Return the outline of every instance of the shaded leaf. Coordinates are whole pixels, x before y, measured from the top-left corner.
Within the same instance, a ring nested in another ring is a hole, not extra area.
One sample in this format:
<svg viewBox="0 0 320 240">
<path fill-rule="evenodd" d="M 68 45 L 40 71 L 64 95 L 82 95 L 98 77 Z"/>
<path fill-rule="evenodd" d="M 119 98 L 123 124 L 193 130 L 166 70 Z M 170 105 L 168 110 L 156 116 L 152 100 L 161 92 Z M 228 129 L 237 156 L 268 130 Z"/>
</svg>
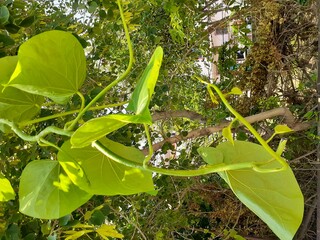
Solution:
<svg viewBox="0 0 320 240">
<path fill-rule="evenodd" d="M 33 14 L 32 16 L 29 16 L 24 19 L 20 22 L 19 26 L 23 27 L 27 27 L 31 26 L 34 22 L 36 18 Z"/>
<path fill-rule="evenodd" d="M 142 192 L 154 191 L 153 181 L 151 172 L 147 172 L 120 164 L 108 158 L 96 149 L 91 147 L 79 148 L 72 148 L 70 142 L 65 142 L 61 148 L 63 151 L 58 153 L 58 158 L 66 157 L 64 152 L 76 159 L 81 166 L 90 182 L 90 187 L 86 188 L 82 186 L 84 190 L 96 195 L 116 195 L 120 194 L 127 195 Z M 105 138 L 100 140 L 105 146 L 111 149 L 116 153 L 123 157 L 132 161 L 142 163 L 144 159 L 144 155 L 137 149 L 131 147 L 127 147 Z"/>
<path fill-rule="evenodd" d="M 243 169 L 227 171 L 218 174 L 225 180 L 236 195 L 242 202 L 265 222 L 280 239 L 292 239 L 302 221 L 304 208 L 304 202 L 302 193 L 291 169 L 289 166 L 286 170 L 278 172 L 266 173 L 259 173 L 251 169 Z M 260 145 L 248 142 L 235 141 L 234 147 L 230 142 L 223 143 L 214 148 L 200 148 L 199 152 L 208 164 L 215 164 L 219 162 L 214 158 L 218 155 L 211 152 L 220 152 L 223 156 L 223 160 L 225 164 L 247 162 L 267 162 L 272 158 L 266 150 Z M 280 168 L 281 166 L 278 162 L 273 161 L 263 166 L 269 169 Z"/>
<path fill-rule="evenodd" d="M 5 27 L 5 28 L 9 33 L 14 34 L 18 33 L 20 29 L 20 27 L 19 27 L 14 24 L 8 23 L 10 24 L 6 24 Z"/>
<path fill-rule="evenodd" d="M 4 25 L 9 19 L 10 15 L 8 8 L 5 6 L 1 6 L 0 9 L 0 25 Z"/>
<path fill-rule="evenodd" d="M 144 112 L 146 108 L 148 108 L 151 99 L 152 93 L 153 95 L 155 85 L 158 78 L 159 72 L 161 66 L 163 55 L 163 50 L 161 47 L 157 47 L 153 54 L 136 87 L 129 102 L 127 109 L 133 111 L 137 114 Z"/>
<path fill-rule="evenodd" d="M 126 115 L 115 114 L 109 115 L 103 117 L 92 119 L 85 123 L 79 128 L 75 131 L 71 137 L 71 142 L 72 146 L 77 148 L 87 146 L 91 144 L 94 141 L 104 137 L 108 134 L 119 129 L 120 128 L 130 123 L 144 123 L 151 124 L 151 119 L 145 118 L 145 116 L 137 115 Z"/>
<path fill-rule="evenodd" d="M 80 189 L 72 183 L 70 179 L 62 170 L 58 162 L 50 160 L 37 160 L 29 163 L 23 171 L 21 177 L 19 191 L 20 206 L 19 208 L 22 213 L 32 217 L 46 219 L 56 219 L 64 216 L 72 212 L 90 199 L 92 195 Z"/>
<path fill-rule="evenodd" d="M 30 93 L 36 94 L 51 98 L 58 103 L 65 103 L 69 97 L 76 93 L 85 80 L 86 74 L 86 62 L 84 52 L 82 47 L 78 40 L 70 33 L 56 30 L 53 30 L 36 35 L 20 46 L 18 54 L 18 64 L 10 80 L 8 85 Z"/>
<path fill-rule="evenodd" d="M 13 45 L 15 43 L 13 39 L 9 36 L 5 34 L 0 34 L 0 43 L 2 43 L 2 46 L 6 47 L 5 46 Z"/>
</svg>

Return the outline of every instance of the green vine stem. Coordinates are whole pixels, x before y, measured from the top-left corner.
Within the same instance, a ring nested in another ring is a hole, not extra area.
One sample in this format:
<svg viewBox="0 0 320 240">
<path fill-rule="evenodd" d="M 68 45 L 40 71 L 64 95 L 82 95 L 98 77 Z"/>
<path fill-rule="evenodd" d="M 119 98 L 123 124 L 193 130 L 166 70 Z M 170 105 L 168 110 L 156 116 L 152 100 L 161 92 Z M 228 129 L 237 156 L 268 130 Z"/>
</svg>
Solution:
<svg viewBox="0 0 320 240">
<path fill-rule="evenodd" d="M 256 171 L 261 172 L 274 172 L 279 171 L 286 170 L 288 166 L 287 162 L 280 156 L 275 152 L 272 149 L 267 143 L 260 135 L 245 118 L 240 115 L 228 102 L 224 95 L 216 85 L 205 82 L 205 81 L 198 77 L 196 77 L 198 80 L 205 84 L 209 86 L 208 89 L 210 96 L 214 94 L 213 93 L 211 89 L 212 87 L 216 92 L 224 104 L 228 109 L 236 118 L 238 120 L 253 134 L 258 141 L 273 158 L 279 162 L 282 166 L 281 168 L 275 169 L 264 169 L 260 167 L 270 162 L 268 162 L 259 164 L 257 164 L 252 168 Z"/>
<path fill-rule="evenodd" d="M 78 110 L 74 110 L 66 112 L 55 114 L 48 116 L 31 120 L 29 121 L 19 123 L 19 127 L 22 128 L 28 125 L 31 125 L 37 123 L 43 122 L 48 120 L 57 118 L 62 117 L 80 112 L 82 110 L 80 109 L 76 109 Z M 89 111 L 103 110 L 104 109 L 114 107 L 121 106 L 128 103 L 128 101 L 124 101 L 119 103 L 111 104 L 104 105 L 92 107 L 89 108 Z"/>
<path fill-rule="evenodd" d="M 77 94 L 80 98 L 81 100 L 81 106 L 79 110 L 80 113 L 84 108 L 85 106 L 85 99 L 82 93 L 78 91 Z"/>
<path fill-rule="evenodd" d="M 66 136 L 70 137 L 72 134 L 71 132 L 54 126 L 50 126 L 41 131 L 40 133 L 34 136 L 29 135 L 25 133 L 14 123 L 8 120 L 4 119 L 0 119 L 0 123 L 4 124 L 10 127 L 12 131 L 13 131 L 22 139 L 26 141 L 34 142 L 38 142 L 47 135 L 53 133 L 60 135 Z"/>
<path fill-rule="evenodd" d="M 117 0 L 117 2 L 119 9 L 122 22 L 125 33 L 126 38 L 130 57 L 129 59 L 129 63 L 126 70 L 119 78 L 115 80 L 101 91 L 98 95 L 96 95 L 94 99 L 93 98 L 89 104 L 81 111 L 79 113 L 67 129 L 69 130 L 73 130 L 73 129 L 80 119 L 90 108 L 97 101 L 107 93 L 110 89 L 116 85 L 121 81 L 130 73 L 133 63 L 133 50 L 128 29 L 126 24 L 124 15 L 121 3 L 121 0 Z"/>
<path fill-rule="evenodd" d="M 99 151 L 107 157 L 114 161 L 129 167 L 136 168 L 145 171 L 154 172 L 159 174 L 175 176 L 186 177 L 191 177 L 209 174 L 218 172 L 234 170 L 240 169 L 251 168 L 255 167 L 255 162 L 250 162 L 231 164 L 226 165 L 225 163 L 220 164 L 210 165 L 206 165 L 197 169 L 191 170 L 166 169 L 149 166 L 144 167 L 145 163 L 139 163 L 131 161 L 120 156 L 104 146 L 100 141 L 96 141 L 92 143 L 92 147 L 96 148 Z"/>
<path fill-rule="evenodd" d="M 143 167 L 146 168 L 148 167 L 148 164 L 151 159 L 153 155 L 152 141 L 151 138 L 149 130 L 149 126 L 146 124 L 144 124 L 144 126 L 146 134 L 147 140 L 149 151 L 148 155 L 145 158 L 143 162 Z"/>
</svg>

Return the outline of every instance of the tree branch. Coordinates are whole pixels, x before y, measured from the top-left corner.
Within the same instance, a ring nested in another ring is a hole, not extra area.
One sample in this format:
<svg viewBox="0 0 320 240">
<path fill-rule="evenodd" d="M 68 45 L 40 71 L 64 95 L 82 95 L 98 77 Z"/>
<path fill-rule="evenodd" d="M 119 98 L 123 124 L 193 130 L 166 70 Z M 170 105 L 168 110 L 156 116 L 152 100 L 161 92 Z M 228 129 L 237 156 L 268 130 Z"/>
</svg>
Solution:
<svg viewBox="0 0 320 240">
<path fill-rule="evenodd" d="M 158 112 L 154 113 L 152 117 L 152 121 L 164 120 L 166 119 L 182 117 L 187 118 L 191 120 L 196 120 L 203 121 L 204 119 L 202 115 L 195 112 L 190 111 L 186 110 L 181 110 L 177 111 L 161 112 Z"/>
<path fill-rule="evenodd" d="M 285 124 L 287 124 L 292 130 L 297 131 L 301 131 L 310 128 L 312 124 L 309 122 L 297 123 L 292 113 L 287 108 L 281 107 L 264 112 L 244 118 L 250 123 L 253 123 L 272 118 L 279 116 L 282 116 Z M 209 135 L 213 133 L 221 131 L 224 127 L 228 126 L 230 122 L 227 121 L 215 126 L 214 126 L 190 131 L 187 136 L 178 135 L 173 137 L 168 138 L 160 142 L 153 144 L 153 150 L 156 151 L 160 149 L 166 142 L 173 144 L 178 142 L 182 140 L 191 139 Z M 148 150 L 144 149 L 142 153 L 147 154 Z M 182 115 L 176 114 L 177 117 Z M 169 115 L 172 116 L 174 115 Z"/>
</svg>

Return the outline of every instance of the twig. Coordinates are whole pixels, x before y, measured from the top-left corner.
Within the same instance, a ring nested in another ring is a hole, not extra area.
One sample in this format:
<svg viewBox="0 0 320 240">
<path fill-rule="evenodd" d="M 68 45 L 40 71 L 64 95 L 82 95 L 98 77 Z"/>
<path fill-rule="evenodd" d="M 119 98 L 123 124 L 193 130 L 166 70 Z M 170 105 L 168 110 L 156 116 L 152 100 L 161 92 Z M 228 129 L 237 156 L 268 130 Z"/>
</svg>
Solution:
<svg viewBox="0 0 320 240">
<path fill-rule="evenodd" d="M 182 110 L 178 111 L 174 111 L 162 112 L 157 112 L 153 114 L 152 119 L 154 121 L 163 120 L 167 119 L 174 118 L 182 117 L 187 118 L 191 120 L 196 120 L 203 121 L 204 119 L 202 115 L 195 112 L 190 111 L 186 110 Z"/>
</svg>

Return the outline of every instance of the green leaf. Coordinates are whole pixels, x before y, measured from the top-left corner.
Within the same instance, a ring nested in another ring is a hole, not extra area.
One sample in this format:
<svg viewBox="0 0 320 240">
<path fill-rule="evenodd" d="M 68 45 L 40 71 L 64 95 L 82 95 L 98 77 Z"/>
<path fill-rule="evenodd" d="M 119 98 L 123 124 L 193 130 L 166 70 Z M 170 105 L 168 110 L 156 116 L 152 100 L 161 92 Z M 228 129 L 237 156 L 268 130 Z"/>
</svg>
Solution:
<svg viewBox="0 0 320 240">
<path fill-rule="evenodd" d="M 0 34 L 0 42 L 4 48 L 6 46 L 13 45 L 15 43 L 13 39 L 9 36 L 5 34 Z"/>
<path fill-rule="evenodd" d="M 29 16 L 24 19 L 20 22 L 19 26 L 23 27 L 27 27 L 31 26 L 34 22 L 36 18 L 33 14 L 32 16 Z"/>
<path fill-rule="evenodd" d="M 91 147 L 80 148 L 72 148 L 70 142 L 65 142 L 61 148 L 64 151 L 58 153 L 58 158 L 61 158 L 64 153 L 66 152 L 78 161 L 90 182 L 90 186 L 89 189 L 83 189 L 93 194 L 102 195 L 116 195 L 120 194 L 125 195 L 133 194 L 143 192 L 153 191 L 154 189 L 151 172 L 147 172 L 120 164 L 108 158 L 96 149 Z M 127 147 L 105 138 L 100 140 L 105 146 L 111 149 L 117 154 L 132 161 L 142 163 L 144 159 L 144 155 L 137 149 L 131 147 Z"/>
<path fill-rule="evenodd" d="M 91 1 L 89 4 L 88 12 L 90 13 L 94 13 L 97 8 L 99 7 L 97 3 L 95 1 Z"/>
<path fill-rule="evenodd" d="M 77 186 L 82 189 L 86 189 L 90 188 L 90 182 L 81 166 L 77 161 L 77 160 L 72 157 L 69 153 L 64 151 L 60 151 L 58 154 L 58 160 L 61 166 L 67 175 L 73 183 Z"/>
<path fill-rule="evenodd" d="M 72 146 L 77 148 L 84 147 L 90 145 L 93 141 L 97 140 L 118 129 L 130 123 L 142 123 L 151 124 L 151 118 L 145 118 L 145 116 L 137 115 L 119 115 L 115 114 L 113 115 L 108 115 L 103 117 L 92 119 L 85 123 L 79 128 L 75 131 L 71 137 Z"/>
<path fill-rule="evenodd" d="M 41 95 L 50 98 L 58 103 L 64 103 L 68 101 L 69 97 L 76 93 L 85 80 L 86 74 L 86 62 L 84 52 L 82 47 L 78 40 L 70 33 L 56 30 L 53 30 L 36 35 L 20 46 L 18 54 L 18 63 L 8 85 L 30 93 Z"/>
<path fill-rule="evenodd" d="M 275 134 L 282 134 L 294 131 L 286 125 L 277 125 L 274 130 L 275 130 Z"/>
<path fill-rule="evenodd" d="M 18 122 L 26 121 L 32 119 L 39 112 L 44 99 L 43 97 L 27 93 L 15 88 L 11 87 L 3 88 L 2 84 L 6 84 L 9 80 L 11 75 L 15 69 L 18 59 L 16 56 L 7 56 L 9 57 L 0 58 L 0 118 L 6 119 L 11 121 Z M 0 129 L 4 131 L 4 126 L 0 124 Z"/>
<path fill-rule="evenodd" d="M 0 9 L 0 25 L 4 25 L 9 20 L 10 14 L 8 8 L 5 6 L 1 6 Z"/>
<path fill-rule="evenodd" d="M 21 177 L 19 190 L 20 206 L 20 212 L 32 217 L 46 219 L 56 219 L 64 216 L 72 212 L 90 199 L 92 195 L 80 189 L 72 183 L 70 179 L 62 170 L 59 162 L 50 160 L 37 160 L 29 163 L 23 171 Z"/>
<path fill-rule="evenodd" d="M 18 33 L 20 29 L 21 28 L 17 26 L 14 24 L 10 23 L 8 24 L 7 25 L 6 23 L 5 28 L 9 33 L 14 34 Z"/>
<path fill-rule="evenodd" d="M 0 201 L 5 201 L 14 200 L 15 198 L 15 193 L 8 179 L 4 178 L 0 173 Z"/>
<path fill-rule="evenodd" d="M 161 66 L 163 55 L 163 50 L 161 47 L 157 47 L 151 58 L 138 83 L 133 93 L 128 105 L 127 109 L 133 111 L 137 114 L 142 113 L 149 105 L 151 99 L 152 93 L 153 95 L 155 85 L 158 78 L 159 72 Z"/>
<path fill-rule="evenodd" d="M 238 198 L 250 209 L 263 220 L 280 239 L 292 239 L 300 225 L 303 217 L 304 205 L 303 195 L 292 171 L 289 166 L 288 169 L 280 172 L 264 173 L 259 173 L 251 169 L 243 169 L 227 171 L 218 173 L 229 185 Z M 223 143 L 214 148 L 200 148 L 200 153 L 204 159 L 209 164 L 216 164 L 215 155 L 211 152 L 220 152 L 223 156 L 223 160 L 225 164 L 247 162 L 267 162 L 272 158 L 266 150 L 260 145 L 248 142 L 235 141 L 234 147 L 230 142 Z M 281 167 L 278 162 L 272 161 L 264 167 L 272 169 Z"/>
</svg>

